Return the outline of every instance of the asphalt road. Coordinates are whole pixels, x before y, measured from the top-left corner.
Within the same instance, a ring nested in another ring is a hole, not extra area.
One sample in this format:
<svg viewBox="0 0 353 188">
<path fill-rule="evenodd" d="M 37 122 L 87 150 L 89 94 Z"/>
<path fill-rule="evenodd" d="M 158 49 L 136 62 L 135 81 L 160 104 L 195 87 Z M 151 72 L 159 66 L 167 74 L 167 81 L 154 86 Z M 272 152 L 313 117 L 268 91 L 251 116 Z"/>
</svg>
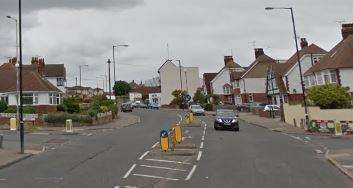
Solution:
<svg viewBox="0 0 353 188">
<path fill-rule="evenodd" d="M 141 123 L 120 129 L 96 132 L 90 136 L 71 136 L 74 138 L 65 140 L 59 148 L 33 157 L 11 166 L 0 170 L 0 187 L 83 187 L 163 187 L 230 187 L 261 188 L 308 187 L 312 188 L 353 187 L 352 181 L 327 162 L 323 155 L 315 152 L 315 146 L 301 141 L 287 135 L 258 127 L 241 123 L 240 132 L 222 131 L 215 131 L 212 126 L 212 117 L 201 117 L 202 122 L 200 126 L 184 128 L 184 143 L 173 152 L 162 153 L 156 143 L 159 139 L 159 131 L 178 121 L 178 112 L 169 110 L 139 110 L 133 113 L 141 115 Z"/>
</svg>

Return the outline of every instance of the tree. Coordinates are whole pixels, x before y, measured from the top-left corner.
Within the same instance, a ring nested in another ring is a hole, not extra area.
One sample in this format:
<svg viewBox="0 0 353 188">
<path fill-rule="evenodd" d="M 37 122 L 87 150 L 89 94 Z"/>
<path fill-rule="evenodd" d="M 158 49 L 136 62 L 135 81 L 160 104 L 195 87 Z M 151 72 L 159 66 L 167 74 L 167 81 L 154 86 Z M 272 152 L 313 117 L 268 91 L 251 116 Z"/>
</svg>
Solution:
<svg viewBox="0 0 353 188">
<path fill-rule="evenodd" d="M 172 93 L 172 94 L 174 98 L 171 102 L 170 105 L 176 105 L 180 107 L 181 109 L 183 106 L 183 101 L 182 96 L 184 96 L 188 93 L 186 91 L 178 90 L 174 90 Z"/>
<path fill-rule="evenodd" d="M 319 86 L 315 86 L 309 89 L 308 96 L 310 100 L 314 103 L 314 105 L 318 106 L 323 109 L 334 109 L 345 108 L 350 107 L 351 103 L 351 98 L 348 92 L 348 88 L 342 87 L 340 85 L 334 84 L 326 84 Z"/>
<path fill-rule="evenodd" d="M 115 93 L 116 96 L 123 96 L 128 94 L 132 89 L 131 87 L 127 82 L 123 81 L 118 81 L 116 82 L 115 83 L 113 89 Z"/>
<path fill-rule="evenodd" d="M 1 113 L 7 110 L 8 106 L 6 102 L 2 100 L 0 100 L 0 113 Z"/>
<path fill-rule="evenodd" d="M 73 113 L 78 113 L 80 110 L 80 105 L 79 107 L 80 99 L 77 97 L 68 97 L 70 98 L 65 98 L 63 101 L 62 108 L 63 106 L 64 111 L 65 111 L 72 114 Z"/>
<path fill-rule="evenodd" d="M 206 104 L 207 102 L 207 98 L 205 94 L 204 96 L 204 94 L 199 88 L 195 93 L 193 99 L 194 102 L 202 105 L 202 106 Z"/>
</svg>

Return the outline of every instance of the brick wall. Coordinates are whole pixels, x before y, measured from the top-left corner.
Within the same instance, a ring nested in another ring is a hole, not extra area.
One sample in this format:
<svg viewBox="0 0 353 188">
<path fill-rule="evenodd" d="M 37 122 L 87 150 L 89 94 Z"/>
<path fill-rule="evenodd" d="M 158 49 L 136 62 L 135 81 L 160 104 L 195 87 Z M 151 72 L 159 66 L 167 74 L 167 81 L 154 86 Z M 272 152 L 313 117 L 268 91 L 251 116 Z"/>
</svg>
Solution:
<svg viewBox="0 0 353 188">
<path fill-rule="evenodd" d="M 38 105 L 33 107 L 36 109 L 36 113 L 41 115 L 42 114 L 47 114 L 52 112 L 56 112 L 57 111 L 57 107 L 56 106 L 42 105 Z"/>
</svg>

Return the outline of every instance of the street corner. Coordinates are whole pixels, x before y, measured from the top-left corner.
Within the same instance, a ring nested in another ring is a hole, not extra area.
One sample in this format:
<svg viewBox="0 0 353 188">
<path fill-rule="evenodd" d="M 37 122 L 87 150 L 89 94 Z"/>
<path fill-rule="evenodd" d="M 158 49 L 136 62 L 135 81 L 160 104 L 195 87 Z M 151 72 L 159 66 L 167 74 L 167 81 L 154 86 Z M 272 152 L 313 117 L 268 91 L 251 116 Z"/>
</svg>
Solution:
<svg viewBox="0 0 353 188">
<path fill-rule="evenodd" d="M 1 149 L 0 152 L 0 169 L 2 169 L 8 167 L 12 165 L 28 158 L 32 156 L 33 155 L 31 152 L 25 151 L 24 155 L 18 152 L 20 151 L 8 150 Z"/>
<path fill-rule="evenodd" d="M 328 161 L 336 167 L 343 173 L 349 177 L 353 180 L 353 149 L 343 149 L 339 150 L 331 150 L 327 152 L 325 156 Z"/>
</svg>

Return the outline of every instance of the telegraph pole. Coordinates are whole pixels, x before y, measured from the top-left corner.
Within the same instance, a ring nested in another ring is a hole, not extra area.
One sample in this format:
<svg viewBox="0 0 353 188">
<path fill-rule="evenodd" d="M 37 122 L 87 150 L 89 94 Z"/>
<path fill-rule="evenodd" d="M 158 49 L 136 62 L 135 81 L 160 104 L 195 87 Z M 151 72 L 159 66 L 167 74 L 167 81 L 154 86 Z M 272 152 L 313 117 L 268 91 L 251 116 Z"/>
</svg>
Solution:
<svg viewBox="0 0 353 188">
<path fill-rule="evenodd" d="M 20 153 L 23 154 L 24 152 L 24 130 L 23 111 L 23 99 L 22 101 L 23 93 L 22 88 L 23 84 L 22 75 L 22 67 L 23 69 L 22 62 L 22 4 L 21 0 L 19 0 L 19 90 L 20 106 L 19 111 L 20 129 Z"/>
<path fill-rule="evenodd" d="M 109 81 L 108 79 L 109 85 L 109 98 L 111 101 L 111 82 L 110 67 L 111 61 L 109 58 L 107 62 L 108 66 L 108 77 Z"/>
</svg>

